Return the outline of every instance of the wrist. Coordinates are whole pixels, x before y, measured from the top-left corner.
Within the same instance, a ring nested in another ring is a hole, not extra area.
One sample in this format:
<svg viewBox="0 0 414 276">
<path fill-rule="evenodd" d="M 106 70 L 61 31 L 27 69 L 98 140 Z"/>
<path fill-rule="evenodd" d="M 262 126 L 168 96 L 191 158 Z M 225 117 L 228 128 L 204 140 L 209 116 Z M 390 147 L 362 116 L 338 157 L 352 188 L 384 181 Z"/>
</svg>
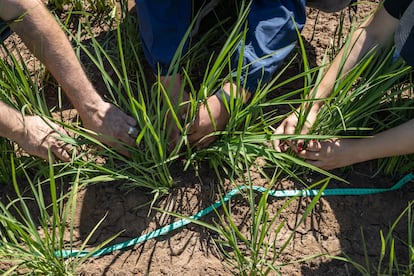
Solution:
<svg viewBox="0 0 414 276">
<path fill-rule="evenodd" d="M 21 141 L 25 138 L 24 118 L 22 114 L 17 110 L 1 101 L 0 102 L 0 136 L 7 138 L 13 141 Z"/>
<path fill-rule="evenodd" d="M 224 89 L 219 89 L 218 91 L 213 94 L 218 98 L 220 102 L 225 103 L 225 102 L 228 103 L 230 102 L 231 98 L 230 94 L 223 90 Z"/>
<path fill-rule="evenodd" d="M 83 119 L 86 117 L 90 117 L 101 109 L 102 109 L 103 105 L 107 104 L 96 92 L 96 96 L 91 95 L 80 101 L 73 101 L 72 103 L 81 118 Z"/>
<path fill-rule="evenodd" d="M 23 115 L 16 111 L 16 113 L 14 117 L 10 122 L 11 122 L 9 128 L 5 127 L 8 131 L 4 136 L 12 141 L 17 143 L 19 144 L 23 141 L 25 140 L 26 134 L 25 121 L 24 123 L 25 117 L 24 118 Z"/>
<path fill-rule="evenodd" d="M 224 84 L 222 88 L 217 91 L 214 95 L 216 95 L 221 102 L 224 102 L 225 99 L 229 103 L 231 98 L 235 99 L 241 97 L 243 102 L 243 103 L 247 103 L 250 98 L 252 94 L 248 91 L 242 88 L 237 88 L 237 86 L 233 83 L 228 82 Z"/>
</svg>

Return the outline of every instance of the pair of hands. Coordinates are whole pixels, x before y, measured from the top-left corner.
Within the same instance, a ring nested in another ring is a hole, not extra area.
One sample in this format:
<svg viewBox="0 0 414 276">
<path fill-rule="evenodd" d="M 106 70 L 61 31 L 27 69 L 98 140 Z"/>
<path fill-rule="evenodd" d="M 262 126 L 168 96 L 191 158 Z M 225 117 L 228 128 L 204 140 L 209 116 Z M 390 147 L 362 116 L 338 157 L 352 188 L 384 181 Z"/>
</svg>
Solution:
<svg viewBox="0 0 414 276">
<path fill-rule="evenodd" d="M 124 155 L 129 156 L 129 153 L 119 142 L 135 147 L 135 138 L 138 134 L 138 130 L 135 128 L 136 124 L 136 120 L 124 113 L 113 105 L 109 103 L 102 101 L 94 112 L 81 116 L 84 126 L 88 129 L 100 135 L 98 139 L 110 146 L 111 146 Z M 38 116 L 26 116 L 24 119 L 24 134 L 13 140 L 28 153 L 42 158 L 48 161 L 48 150 L 50 149 L 53 159 L 59 159 L 66 162 L 70 161 L 72 153 L 74 149 L 71 144 L 64 143 L 59 137 L 68 136 L 68 133 L 58 124 L 45 120 Z M 134 130 L 128 134 L 130 128 Z"/>
<path fill-rule="evenodd" d="M 283 152 L 290 148 L 299 157 L 303 159 L 310 164 L 317 167 L 328 170 L 348 165 L 353 163 L 352 150 L 352 141 L 348 140 L 332 139 L 321 141 L 312 140 L 307 144 L 305 148 L 303 139 L 295 142 L 289 141 L 274 140 L 273 143 L 276 150 Z M 289 115 L 275 130 L 274 134 L 279 135 L 286 135 L 295 134 L 298 127 L 298 119 L 299 109 L 297 111 Z M 318 107 L 312 106 L 309 112 L 305 123 L 299 132 L 303 135 L 307 134 L 316 120 L 319 111 Z"/>
</svg>

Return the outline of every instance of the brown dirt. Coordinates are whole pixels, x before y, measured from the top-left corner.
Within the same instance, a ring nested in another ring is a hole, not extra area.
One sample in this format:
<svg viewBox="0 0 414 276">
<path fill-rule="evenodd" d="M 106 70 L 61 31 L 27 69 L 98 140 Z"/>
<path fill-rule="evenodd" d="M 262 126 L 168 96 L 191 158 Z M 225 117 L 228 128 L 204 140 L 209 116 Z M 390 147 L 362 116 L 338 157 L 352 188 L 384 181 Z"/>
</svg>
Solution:
<svg viewBox="0 0 414 276">
<path fill-rule="evenodd" d="M 316 207 L 294 234 L 294 237 L 276 263 L 280 265 L 293 263 L 281 268 L 282 275 L 356 275 L 355 271 L 349 264 L 333 260 L 327 256 L 319 257 L 303 263 L 294 263 L 299 260 L 313 255 L 324 254 L 339 256 L 344 253 L 362 263 L 364 256 L 361 230 L 364 234 L 368 256 L 374 263 L 379 259 L 380 247 L 380 230 L 386 231 L 414 196 L 414 188 L 407 187 L 395 192 L 369 196 L 350 196 L 326 197 L 319 200 Z M 198 226 L 191 224 L 165 236 L 98 258 L 89 258 L 78 273 L 85 275 L 230 275 L 234 272 L 228 266 L 214 242 L 218 237 L 215 233 Z M 81 244 L 100 219 L 106 216 L 103 223 L 92 237 L 88 244 L 94 246 L 121 232 L 113 243 L 118 243 L 132 239 L 168 224 L 176 219 L 160 212 L 150 211 L 149 206 L 136 208 L 152 200 L 152 195 L 142 190 L 133 190 L 126 193 L 122 188 L 122 183 L 100 183 L 83 188 L 79 194 L 74 237 L 77 245 Z M 201 167 L 197 177 L 194 171 L 183 172 L 181 166 L 177 163 L 174 178 L 177 183 L 170 195 L 155 202 L 153 206 L 186 215 L 191 215 L 208 206 L 218 199 L 217 182 L 207 167 Z M 319 64 L 326 48 L 332 43 L 333 35 L 340 15 L 320 13 L 318 17 L 316 10 L 309 10 L 307 25 L 302 33 L 313 65 Z M 350 182 L 348 184 L 332 181 L 329 188 L 340 187 L 389 187 L 399 179 L 379 173 L 372 177 L 378 168 L 375 162 L 367 162 L 353 166 L 347 170 L 338 170 L 333 172 Z M 286 224 L 275 238 L 279 245 L 288 238 L 311 198 L 300 198 L 295 200 L 280 215 L 276 223 L 284 222 Z M 249 205 L 240 195 L 231 202 L 233 218 L 243 233 L 247 234 L 250 223 Z M 276 185 L 276 189 L 303 188 L 301 184 L 288 179 L 281 179 Z M 286 199 L 270 199 L 268 206 L 271 218 L 286 201 Z M 407 225 L 403 222 L 397 229 L 397 234 L 403 241 L 407 234 Z M 255 185 L 263 186 L 267 185 L 266 181 L 253 172 Z M 306 174 L 305 182 L 312 183 L 321 177 L 318 174 Z M 399 243 L 396 250 L 401 262 L 407 252 Z M 365 15 L 373 6 L 367 5 L 359 8 L 359 15 Z M 211 223 L 217 220 L 215 215 L 209 215 L 201 220 Z"/>
</svg>

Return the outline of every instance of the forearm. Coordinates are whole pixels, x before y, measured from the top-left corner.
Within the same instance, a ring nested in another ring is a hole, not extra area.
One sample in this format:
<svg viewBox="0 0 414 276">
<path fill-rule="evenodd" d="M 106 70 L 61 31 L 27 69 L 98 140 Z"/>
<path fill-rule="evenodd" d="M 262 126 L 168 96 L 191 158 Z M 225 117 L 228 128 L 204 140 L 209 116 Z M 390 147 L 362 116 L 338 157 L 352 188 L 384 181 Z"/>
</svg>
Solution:
<svg viewBox="0 0 414 276">
<path fill-rule="evenodd" d="M 23 115 L 13 108 L 4 103 L 0 101 L 0 136 L 7 138 L 13 141 L 19 140 L 20 138 L 24 136 L 24 124 Z"/>
<path fill-rule="evenodd" d="M 49 12 L 40 1 L 35 0 L 13 1 L 3 0 L 2 3 L 7 3 L 7 10 L 10 11 L 9 16 L 13 15 L 22 18 L 11 25 L 12 29 L 19 35 L 27 46 L 41 61 L 48 69 L 60 84 L 70 100 L 81 116 L 90 109 L 102 100 L 87 77 L 72 48 L 70 43 L 58 24 Z"/>
<path fill-rule="evenodd" d="M 4 20 L 14 20 L 11 26 L 19 35 L 28 47 L 45 65 L 60 84 L 71 102 L 77 110 L 83 122 L 83 126 L 98 134 L 99 139 L 125 155 L 130 154 L 115 139 L 132 146 L 136 145 L 135 137 L 137 136 L 136 123 L 135 119 L 127 115 L 111 104 L 104 101 L 94 88 L 92 84 L 87 77 L 68 40 L 58 24 L 40 0 L 0 0 L 0 17 Z M 62 147 L 62 142 L 51 136 L 54 132 L 66 133 L 61 127 L 55 124 L 52 128 L 39 117 L 29 116 L 24 119 L 32 121 L 23 127 L 25 135 L 27 126 L 32 130 L 19 144 L 29 152 L 47 159 L 48 155 L 48 148 L 52 146 L 52 152 L 59 158 L 63 160 L 70 160 L 69 155 L 64 153 L 69 149 L 66 145 Z M 40 136 L 40 144 L 38 141 Z"/>
<path fill-rule="evenodd" d="M 414 144 L 412 141 L 412 137 L 414 137 L 414 119 L 403 124 L 373 136 L 372 138 L 360 139 L 355 146 L 355 150 L 354 151 L 358 159 L 358 162 L 380 158 L 404 155 L 414 153 Z"/>
<path fill-rule="evenodd" d="M 364 57 L 366 53 L 375 47 L 384 45 L 389 42 L 398 24 L 398 20 L 389 15 L 385 9 L 381 7 L 369 20 L 365 22 L 352 34 L 350 42 L 343 47 L 333 61 L 324 76 L 314 94 L 312 97 L 316 99 L 326 99 L 331 93 L 336 81 L 341 79 L 345 75 Z M 317 106 L 323 105 L 323 100 L 315 102 Z"/>
</svg>

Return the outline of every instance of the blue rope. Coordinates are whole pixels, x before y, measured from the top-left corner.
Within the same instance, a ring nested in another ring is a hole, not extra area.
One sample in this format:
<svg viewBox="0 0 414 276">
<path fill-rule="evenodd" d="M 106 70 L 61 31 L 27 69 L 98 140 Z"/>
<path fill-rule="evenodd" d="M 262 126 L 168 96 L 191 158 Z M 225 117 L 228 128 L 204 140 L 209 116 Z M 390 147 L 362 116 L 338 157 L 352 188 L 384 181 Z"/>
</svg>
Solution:
<svg viewBox="0 0 414 276">
<path fill-rule="evenodd" d="M 88 251 L 70 250 L 55 251 L 55 255 L 62 258 L 91 256 L 89 257 L 99 257 L 113 252 L 117 250 L 121 250 L 160 236 L 165 235 L 188 224 L 192 221 L 197 220 L 211 212 L 219 207 L 224 203 L 230 200 L 234 196 L 240 193 L 240 191 L 251 188 L 255 191 L 263 193 L 267 191 L 271 197 L 290 197 L 301 196 L 312 197 L 321 194 L 321 196 L 360 195 L 367 195 L 388 192 L 398 190 L 410 181 L 414 180 L 414 174 L 410 173 L 401 179 L 393 186 L 389 188 L 345 188 L 325 189 L 322 193 L 319 189 L 309 190 L 268 190 L 265 188 L 257 186 L 241 186 L 232 190 L 224 196 L 222 200 L 217 201 L 210 206 L 187 218 L 180 219 L 180 220 L 128 241 L 112 245 L 98 250 L 92 253 Z"/>
</svg>

